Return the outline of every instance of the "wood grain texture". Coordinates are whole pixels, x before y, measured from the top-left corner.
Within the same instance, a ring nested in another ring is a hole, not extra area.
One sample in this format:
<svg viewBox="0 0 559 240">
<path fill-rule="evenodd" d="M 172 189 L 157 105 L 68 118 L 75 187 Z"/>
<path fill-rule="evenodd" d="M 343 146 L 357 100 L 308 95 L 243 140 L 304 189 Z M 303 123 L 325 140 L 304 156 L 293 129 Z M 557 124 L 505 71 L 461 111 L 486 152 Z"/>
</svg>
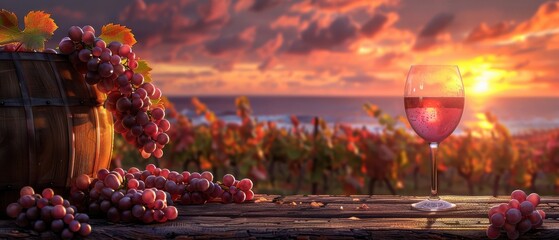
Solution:
<svg viewBox="0 0 559 240">
<path fill-rule="evenodd" d="M 101 168 L 106 168 L 110 166 L 113 138 L 113 124 L 111 115 L 102 105 L 106 96 L 86 83 L 83 76 L 73 67 L 66 55 L 20 52 L 0 52 L 0 165 L 4 171 L 0 176 L 0 208 L 4 209 L 11 199 L 17 199 L 20 188 L 28 185 L 38 189 L 49 187 L 53 188 L 58 192 L 68 188 L 73 177 L 83 173 L 93 176 Z M 0 215 L 4 215 L 3 210 Z"/>
<path fill-rule="evenodd" d="M 91 221 L 93 232 L 87 239 L 213 239 L 217 238 L 234 239 L 478 239 L 485 238 L 485 230 L 489 224 L 487 213 L 491 206 L 500 203 L 507 202 L 507 198 L 497 198 L 481 196 L 444 196 L 444 199 L 456 203 L 458 207 L 455 211 L 436 213 L 429 213 L 412 210 L 409 205 L 423 198 L 404 196 L 300 196 L 257 195 L 254 202 L 239 204 L 230 204 L 210 203 L 203 205 L 178 206 L 180 216 L 177 220 L 160 224 L 151 224 L 147 225 L 136 223 L 117 224 L 109 223 L 102 219 L 95 219 Z M 544 197 L 538 209 L 543 209 L 547 215 L 543 227 L 523 235 L 521 239 L 559 239 L 559 197 Z M 35 232 L 17 228 L 12 220 L 0 220 L 0 238 L 48 238 L 55 237 L 51 232 L 39 235 Z"/>
</svg>

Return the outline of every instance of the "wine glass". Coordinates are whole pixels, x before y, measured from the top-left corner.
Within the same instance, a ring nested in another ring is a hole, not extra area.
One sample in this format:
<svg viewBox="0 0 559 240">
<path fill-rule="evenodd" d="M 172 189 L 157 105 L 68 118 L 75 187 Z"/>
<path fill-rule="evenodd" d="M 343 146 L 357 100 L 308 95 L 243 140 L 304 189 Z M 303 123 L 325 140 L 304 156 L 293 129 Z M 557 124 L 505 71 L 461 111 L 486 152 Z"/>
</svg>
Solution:
<svg viewBox="0 0 559 240">
<path fill-rule="evenodd" d="M 406 114 L 411 126 L 419 136 L 428 142 L 430 148 L 431 164 L 431 192 L 429 198 L 420 202 L 412 204 L 413 209 L 425 211 L 443 211 L 452 209 L 457 206 L 441 199 L 438 195 L 437 160 L 436 156 L 439 143 L 449 136 L 455 129 L 459 123 L 463 112 L 464 104 L 464 89 L 460 73 L 458 67 L 453 65 L 412 65 L 407 76 L 404 93 L 404 102 Z"/>
</svg>

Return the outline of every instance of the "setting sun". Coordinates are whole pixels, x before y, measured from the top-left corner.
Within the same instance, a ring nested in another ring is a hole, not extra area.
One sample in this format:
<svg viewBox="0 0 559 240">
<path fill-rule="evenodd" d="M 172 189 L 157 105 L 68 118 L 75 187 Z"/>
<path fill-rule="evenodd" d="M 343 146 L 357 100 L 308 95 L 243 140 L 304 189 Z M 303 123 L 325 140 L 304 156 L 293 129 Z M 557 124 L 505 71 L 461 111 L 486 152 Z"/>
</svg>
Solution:
<svg viewBox="0 0 559 240">
<path fill-rule="evenodd" d="M 489 85 L 487 81 L 477 81 L 473 87 L 473 92 L 477 94 L 483 94 L 487 93 L 490 89 Z"/>
</svg>

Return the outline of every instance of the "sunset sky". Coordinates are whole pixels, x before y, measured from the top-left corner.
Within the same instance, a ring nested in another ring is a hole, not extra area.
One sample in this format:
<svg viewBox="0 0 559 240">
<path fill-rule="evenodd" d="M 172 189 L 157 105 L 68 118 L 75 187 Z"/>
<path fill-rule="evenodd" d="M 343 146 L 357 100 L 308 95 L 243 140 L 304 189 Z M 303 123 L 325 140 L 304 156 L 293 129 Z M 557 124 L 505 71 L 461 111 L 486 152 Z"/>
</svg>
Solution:
<svg viewBox="0 0 559 240">
<path fill-rule="evenodd" d="M 60 27 L 48 45 L 53 47 L 72 25 L 93 25 L 99 32 L 102 25 L 112 22 L 128 26 L 133 30 L 138 41 L 134 48 L 138 55 L 151 63 L 155 80 L 166 95 L 348 95 L 371 96 L 388 95 L 401 96 L 407 72 L 411 64 L 457 64 L 462 73 L 467 95 L 512 96 L 559 96 L 559 2 L 535 0 L 475 0 L 461 1 L 439 0 L 311 0 L 307 1 L 287 0 L 189 0 L 131 1 L 99 0 L 92 2 L 70 0 L 60 1 L 12 1 L 3 1 L 1 8 L 13 11 L 18 15 L 22 25 L 24 15 L 31 10 L 43 10 L 49 12 Z"/>
</svg>

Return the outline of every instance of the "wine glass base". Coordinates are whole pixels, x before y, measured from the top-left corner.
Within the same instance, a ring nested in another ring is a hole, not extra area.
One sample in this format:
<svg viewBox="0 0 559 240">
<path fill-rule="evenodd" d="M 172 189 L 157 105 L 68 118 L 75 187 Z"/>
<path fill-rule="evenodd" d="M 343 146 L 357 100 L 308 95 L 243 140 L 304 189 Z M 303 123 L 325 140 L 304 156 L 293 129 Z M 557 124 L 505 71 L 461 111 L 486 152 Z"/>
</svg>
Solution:
<svg viewBox="0 0 559 240">
<path fill-rule="evenodd" d="M 424 211 L 432 212 L 439 211 L 448 211 L 453 209 L 456 208 L 456 205 L 452 203 L 442 200 L 431 200 L 427 199 L 417 203 L 411 204 L 412 208 L 417 210 Z"/>
</svg>

